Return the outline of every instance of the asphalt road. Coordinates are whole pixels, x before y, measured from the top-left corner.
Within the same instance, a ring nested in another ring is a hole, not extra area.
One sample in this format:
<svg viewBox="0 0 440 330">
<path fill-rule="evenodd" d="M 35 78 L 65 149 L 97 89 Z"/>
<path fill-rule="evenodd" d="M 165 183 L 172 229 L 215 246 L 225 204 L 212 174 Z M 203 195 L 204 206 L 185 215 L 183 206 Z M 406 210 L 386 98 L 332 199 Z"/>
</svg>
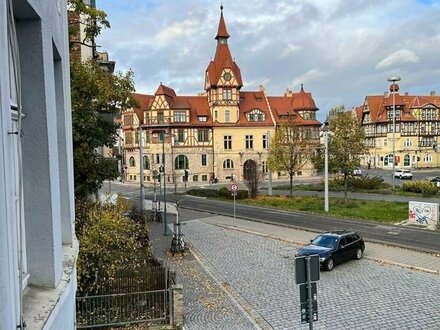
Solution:
<svg viewBox="0 0 440 330">
<path fill-rule="evenodd" d="M 353 220 L 343 219 L 326 216 L 313 215 L 299 212 L 291 212 L 237 204 L 236 202 L 234 213 L 234 203 L 211 200 L 189 196 L 185 196 L 179 195 L 179 207 L 185 209 L 229 216 L 235 216 L 241 218 L 257 221 L 265 222 L 318 232 L 336 229 L 344 229 L 358 231 L 366 240 L 418 250 L 427 252 L 440 254 L 440 232 L 403 226 L 391 225 Z M 139 188 L 135 186 L 124 184 L 113 184 L 108 186 L 104 186 L 104 191 L 111 189 L 114 192 L 119 192 L 128 197 L 135 200 L 139 197 Z M 404 200 L 408 198 L 385 195 L 354 194 L 356 195 L 349 195 L 353 198 L 383 199 L 392 201 L 393 199 Z M 169 191 L 167 201 L 170 202 L 175 202 L 176 198 Z M 145 194 L 149 199 L 150 192 Z M 169 216 L 171 222 L 173 217 Z M 329 196 L 334 196 L 331 192 Z M 438 203 L 438 199 L 434 202 Z M 428 200 L 432 202 L 435 200 Z"/>
</svg>

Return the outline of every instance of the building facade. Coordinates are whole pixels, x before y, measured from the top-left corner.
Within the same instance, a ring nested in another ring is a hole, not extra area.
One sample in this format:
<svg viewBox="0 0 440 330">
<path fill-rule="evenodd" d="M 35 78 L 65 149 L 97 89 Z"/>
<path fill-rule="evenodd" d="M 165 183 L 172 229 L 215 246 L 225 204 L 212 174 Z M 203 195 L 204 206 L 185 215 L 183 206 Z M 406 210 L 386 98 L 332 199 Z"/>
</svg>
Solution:
<svg viewBox="0 0 440 330">
<path fill-rule="evenodd" d="M 363 165 L 378 168 L 391 169 L 393 165 L 393 148 L 395 156 L 395 167 L 411 169 L 439 167 L 440 107 L 440 97 L 433 92 L 425 96 L 414 96 L 407 93 L 400 94 L 398 83 L 391 83 L 389 90 L 382 95 L 366 96 L 363 106 L 354 109 L 357 116 L 365 130 L 366 143 L 370 153 L 363 158 Z M 392 118 L 395 110 L 394 124 Z M 395 141 L 393 145 L 393 136 Z"/>
<path fill-rule="evenodd" d="M 32 0 L 14 1 L 0 1 L 0 111 L 0 317 L 0 329 L 75 329 L 76 262 L 78 247 L 74 231 L 74 200 L 69 65 L 66 1 Z"/>
<path fill-rule="evenodd" d="M 220 181 L 231 180 L 242 180 L 247 170 L 255 170 L 268 174 L 267 162 L 270 138 L 279 124 L 284 120 L 293 119 L 293 124 L 301 126 L 305 137 L 318 141 L 320 124 L 316 119 L 317 108 L 311 94 L 301 87 L 300 91 L 295 93 L 289 90 L 282 96 L 269 96 L 261 85 L 258 91 L 242 91 L 243 81 L 240 68 L 231 55 L 228 43 L 229 36 L 221 7 L 221 13 L 216 37 L 217 43 L 215 56 L 209 63 L 205 73 L 204 91 L 196 96 L 178 96 L 172 88 L 161 83 L 153 95 L 134 94 L 141 107 L 123 112 L 125 178 L 129 181 L 138 181 L 142 178 L 145 182 L 153 182 L 157 174 L 161 174 L 167 183 L 194 182 L 206 182 L 216 179 Z M 296 175 L 309 175 L 315 170 L 310 166 Z M 275 173 L 273 178 L 282 177 L 284 173 Z M 139 141 L 142 146 L 142 154 L 139 149 Z"/>
</svg>

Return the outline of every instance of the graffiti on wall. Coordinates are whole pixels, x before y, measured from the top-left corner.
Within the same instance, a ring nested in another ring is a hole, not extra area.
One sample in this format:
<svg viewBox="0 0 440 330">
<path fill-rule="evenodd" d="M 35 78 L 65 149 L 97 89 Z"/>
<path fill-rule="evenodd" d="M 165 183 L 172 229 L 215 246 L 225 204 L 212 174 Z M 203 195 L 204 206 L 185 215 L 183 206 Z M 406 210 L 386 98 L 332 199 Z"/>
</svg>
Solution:
<svg viewBox="0 0 440 330">
<path fill-rule="evenodd" d="M 417 202 L 409 201 L 409 222 L 411 223 L 428 226 L 430 228 L 435 229 L 438 222 L 439 216 L 439 204 L 435 203 L 431 203 Z"/>
</svg>

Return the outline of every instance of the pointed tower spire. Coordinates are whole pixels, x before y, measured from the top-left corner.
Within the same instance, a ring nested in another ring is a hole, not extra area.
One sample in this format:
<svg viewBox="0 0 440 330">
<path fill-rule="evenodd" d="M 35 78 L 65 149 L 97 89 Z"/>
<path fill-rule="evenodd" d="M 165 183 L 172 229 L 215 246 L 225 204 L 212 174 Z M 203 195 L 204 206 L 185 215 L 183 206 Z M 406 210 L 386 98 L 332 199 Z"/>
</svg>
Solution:
<svg viewBox="0 0 440 330">
<path fill-rule="evenodd" d="M 223 5 L 220 6 L 221 12 L 221 14 L 219 23 L 218 30 L 217 34 L 215 38 L 216 39 L 220 42 L 218 43 L 226 43 L 226 41 L 230 36 L 227 31 L 223 16 Z"/>
</svg>

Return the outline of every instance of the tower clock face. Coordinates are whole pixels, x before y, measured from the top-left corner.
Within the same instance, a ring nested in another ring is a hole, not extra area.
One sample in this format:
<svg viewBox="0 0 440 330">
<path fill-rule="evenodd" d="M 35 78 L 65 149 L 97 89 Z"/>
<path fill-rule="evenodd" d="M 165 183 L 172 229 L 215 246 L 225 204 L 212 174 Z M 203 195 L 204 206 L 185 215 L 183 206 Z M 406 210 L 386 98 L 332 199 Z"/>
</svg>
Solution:
<svg viewBox="0 0 440 330">
<path fill-rule="evenodd" d="M 232 78 L 231 74 L 229 72 L 225 72 L 227 73 L 224 73 L 223 78 L 227 81 L 231 80 Z"/>
</svg>

